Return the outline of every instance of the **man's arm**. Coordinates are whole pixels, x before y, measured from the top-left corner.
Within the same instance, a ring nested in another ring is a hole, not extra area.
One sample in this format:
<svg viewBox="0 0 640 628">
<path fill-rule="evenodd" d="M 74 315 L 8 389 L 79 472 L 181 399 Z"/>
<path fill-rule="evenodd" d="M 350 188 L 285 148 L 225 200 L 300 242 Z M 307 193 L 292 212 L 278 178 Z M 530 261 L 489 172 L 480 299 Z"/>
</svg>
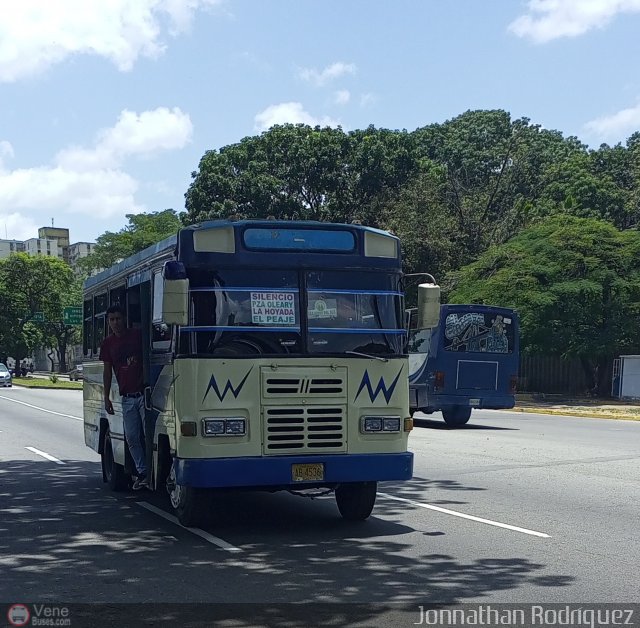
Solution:
<svg viewBox="0 0 640 628">
<path fill-rule="evenodd" d="M 114 414 L 113 406 L 110 399 L 110 395 L 112 380 L 112 363 L 105 361 L 104 363 L 103 378 L 104 392 L 104 396 L 105 408 L 108 414 Z"/>
</svg>

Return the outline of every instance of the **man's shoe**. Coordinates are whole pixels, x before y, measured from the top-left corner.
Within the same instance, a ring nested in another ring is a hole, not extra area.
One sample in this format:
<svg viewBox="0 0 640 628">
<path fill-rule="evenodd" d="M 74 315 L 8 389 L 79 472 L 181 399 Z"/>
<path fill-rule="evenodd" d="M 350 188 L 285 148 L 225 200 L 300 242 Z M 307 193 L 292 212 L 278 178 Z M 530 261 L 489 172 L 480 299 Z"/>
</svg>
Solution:
<svg viewBox="0 0 640 628">
<path fill-rule="evenodd" d="M 140 476 L 138 477 L 137 477 L 133 484 L 132 489 L 135 491 L 140 490 L 144 488 L 149 488 L 149 484 L 147 479 L 146 476 Z"/>
</svg>

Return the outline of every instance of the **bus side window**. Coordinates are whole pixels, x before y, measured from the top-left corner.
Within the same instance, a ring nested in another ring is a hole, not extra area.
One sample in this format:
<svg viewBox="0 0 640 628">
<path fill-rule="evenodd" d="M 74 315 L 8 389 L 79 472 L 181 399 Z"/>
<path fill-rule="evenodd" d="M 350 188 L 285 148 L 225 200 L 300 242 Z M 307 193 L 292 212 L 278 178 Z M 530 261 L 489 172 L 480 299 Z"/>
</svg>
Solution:
<svg viewBox="0 0 640 628">
<path fill-rule="evenodd" d="M 93 345 L 92 350 L 93 354 L 98 354 L 103 340 L 104 340 L 106 329 L 106 326 L 107 293 L 102 294 L 98 295 L 94 298 L 93 340 Z"/>
<path fill-rule="evenodd" d="M 159 323 L 153 323 L 152 332 L 152 351 L 167 351 L 171 349 L 172 333 L 172 326 L 161 322 Z"/>
<path fill-rule="evenodd" d="M 115 288 L 110 291 L 110 305 L 119 305 L 124 308 L 125 306 L 125 295 L 126 291 L 124 286 L 120 286 L 122 287 Z"/>
<path fill-rule="evenodd" d="M 93 325 L 93 302 L 91 298 L 84 301 L 83 318 L 84 323 L 83 326 L 83 353 L 85 357 L 90 355 L 92 351 Z"/>
</svg>

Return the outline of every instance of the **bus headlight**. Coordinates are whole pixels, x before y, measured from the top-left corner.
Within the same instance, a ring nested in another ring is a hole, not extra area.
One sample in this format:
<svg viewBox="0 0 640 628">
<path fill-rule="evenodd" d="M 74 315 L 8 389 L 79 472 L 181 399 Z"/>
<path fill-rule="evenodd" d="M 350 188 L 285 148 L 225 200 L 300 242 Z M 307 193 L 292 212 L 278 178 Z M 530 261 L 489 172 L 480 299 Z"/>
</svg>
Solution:
<svg viewBox="0 0 640 628">
<path fill-rule="evenodd" d="M 368 417 L 364 416 L 361 421 L 361 430 L 365 433 L 374 432 L 378 432 L 382 431 L 382 417 Z"/>
<path fill-rule="evenodd" d="M 401 421 L 400 417 L 383 417 L 383 431 L 388 432 L 400 432 L 400 427 Z"/>
<path fill-rule="evenodd" d="M 217 436 L 225 434 L 225 419 L 203 419 L 203 436 Z"/>
<path fill-rule="evenodd" d="M 226 429 L 225 433 L 229 435 L 245 435 L 246 431 L 246 422 L 244 418 L 235 418 L 231 419 L 226 419 Z"/>
<path fill-rule="evenodd" d="M 202 420 L 203 430 L 203 436 L 207 437 L 224 436 L 244 436 L 246 433 L 246 418 L 241 418 L 233 417 L 231 418 L 206 418 Z"/>
<path fill-rule="evenodd" d="M 360 427 L 360 431 L 363 433 L 374 433 L 378 432 L 395 433 L 399 433 L 401 426 L 401 417 L 395 416 L 365 416 L 361 418 Z"/>
</svg>

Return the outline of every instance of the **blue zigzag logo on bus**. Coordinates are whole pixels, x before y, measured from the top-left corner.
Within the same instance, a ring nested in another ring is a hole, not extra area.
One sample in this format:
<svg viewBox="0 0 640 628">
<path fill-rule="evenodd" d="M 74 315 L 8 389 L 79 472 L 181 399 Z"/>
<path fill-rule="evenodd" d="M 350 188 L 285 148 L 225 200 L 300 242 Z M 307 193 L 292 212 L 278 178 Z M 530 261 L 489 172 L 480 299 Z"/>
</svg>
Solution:
<svg viewBox="0 0 640 628">
<path fill-rule="evenodd" d="M 389 387 L 387 388 L 384 378 L 381 376 L 375 390 L 373 389 L 368 372 L 368 370 L 365 370 L 362 380 L 354 400 L 355 401 L 364 388 L 366 388 L 372 403 L 376 400 L 381 391 L 386 402 L 388 404 L 393 394 L 398 381 L 404 367 L 402 367 Z"/>
<path fill-rule="evenodd" d="M 202 401 L 203 404 L 209 392 L 209 391 L 213 389 L 220 401 L 223 402 L 227 394 L 230 390 L 236 400 L 240 393 L 253 367 L 252 366 L 235 389 L 229 378 L 227 381 L 222 392 L 221 392 L 214 374 L 212 374 L 206 391 Z"/>
</svg>

